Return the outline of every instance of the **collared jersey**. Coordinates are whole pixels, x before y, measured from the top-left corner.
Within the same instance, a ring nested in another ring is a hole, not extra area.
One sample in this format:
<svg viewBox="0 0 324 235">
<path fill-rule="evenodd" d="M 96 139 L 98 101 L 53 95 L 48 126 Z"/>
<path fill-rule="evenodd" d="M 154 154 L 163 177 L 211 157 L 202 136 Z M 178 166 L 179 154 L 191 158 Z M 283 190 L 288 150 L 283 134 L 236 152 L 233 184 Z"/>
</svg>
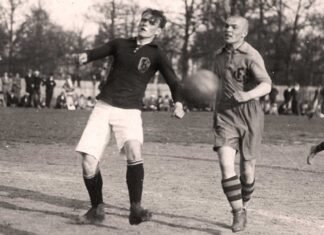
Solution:
<svg viewBox="0 0 324 235">
<path fill-rule="evenodd" d="M 240 47 L 234 50 L 229 50 L 225 47 L 219 49 L 216 53 L 214 68 L 215 73 L 218 75 L 222 82 L 222 93 L 219 100 L 218 105 L 218 109 L 220 110 L 235 106 L 239 104 L 236 100 L 233 99 L 233 94 L 238 91 L 247 91 L 251 90 L 256 87 L 259 83 L 264 82 L 271 84 L 271 79 L 266 70 L 263 59 L 257 50 L 252 47 L 251 45 L 246 42 L 244 42 Z"/>
<path fill-rule="evenodd" d="M 174 101 L 180 101 L 180 81 L 177 77 L 169 61 L 159 47 L 155 43 L 146 44 L 138 48 L 136 38 L 131 38 L 129 39 L 115 39 L 96 49 L 86 51 L 88 58 L 88 62 L 109 56 L 113 56 L 113 64 L 108 76 L 106 83 L 103 86 L 100 93 L 97 98 L 113 106 L 128 109 L 142 109 L 142 100 L 144 96 L 147 85 L 158 70 L 163 76 L 171 91 Z"/>
</svg>

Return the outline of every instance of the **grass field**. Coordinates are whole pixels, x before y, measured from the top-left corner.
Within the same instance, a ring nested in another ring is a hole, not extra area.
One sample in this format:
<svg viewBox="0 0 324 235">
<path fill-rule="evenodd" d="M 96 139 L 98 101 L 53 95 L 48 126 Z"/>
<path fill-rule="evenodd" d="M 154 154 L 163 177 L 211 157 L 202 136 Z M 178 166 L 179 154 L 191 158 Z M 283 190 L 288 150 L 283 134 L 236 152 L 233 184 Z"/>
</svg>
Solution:
<svg viewBox="0 0 324 235">
<path fill-rule="evenodd" d="M 101 164 L 104 183 L 104 200 L 107 205 L 105 222 L 100 225 L 75 225 L 75 219 L 89 208 L 88 196 L 82 181 L 79 155 L 73 151 L 90 113 L 85 111 L 17 109 L 0 109 L 0 234 L 168 234 L 230 234 L 231 216 L 230 209 L 221 188 L 217 155 L 212 150 L 212 113 L 204 112 L 196 112 L 188 113 L 183 120 L 171 119 L 169 113 L 143 113 L 145 140 L 144 151 L 145 165 L 145 173 L 143 205 L 154 212 L 153 220 L 138 226 L 128 225 L 128 195 L 125 180 L 126 167 L 123 157 L 119 155 L 113 139 L 106 151 L 106 156 Z M 258 159 L 256 189 L 253 200 L 248 212 L 248 228 L 242 234 L 324 234 L 324 152 L 319 154 L 312 166 L 306 165 L 306 156 L 311 145 L 323 140 L 324 120 L 318 119 L 309 120 L 305 117 L 283 116 L 266 116 L 265 130 L 262 156 Z"/>
</svg>

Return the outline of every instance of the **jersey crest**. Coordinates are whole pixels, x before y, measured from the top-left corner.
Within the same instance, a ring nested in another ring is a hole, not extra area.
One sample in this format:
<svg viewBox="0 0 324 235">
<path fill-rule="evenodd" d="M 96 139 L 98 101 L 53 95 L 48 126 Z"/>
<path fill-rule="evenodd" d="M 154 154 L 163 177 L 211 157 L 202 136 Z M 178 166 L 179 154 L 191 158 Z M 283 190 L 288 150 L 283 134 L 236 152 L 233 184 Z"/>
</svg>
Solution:
<svg viewBox="0 0 324 235">
<path fill-rule="evenodd" d="M 147 57 L 141 57 L 138 65 L 138 71 L 142 73 L 145 73 L 149 68 L 151 64 L 151 62 L 149 58 Z"/>
</svg>

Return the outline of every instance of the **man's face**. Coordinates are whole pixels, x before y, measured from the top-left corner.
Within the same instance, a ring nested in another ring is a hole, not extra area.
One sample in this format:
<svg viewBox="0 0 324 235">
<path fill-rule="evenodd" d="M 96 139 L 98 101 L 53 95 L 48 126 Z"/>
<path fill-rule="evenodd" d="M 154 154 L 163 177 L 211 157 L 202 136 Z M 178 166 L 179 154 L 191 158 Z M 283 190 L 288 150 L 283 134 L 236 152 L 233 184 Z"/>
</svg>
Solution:
<svg viewBox="0 0 324 235">
<path fill-rule="evenodd" d="M 150 13 L 146 13 L 142 16 L 138 29 L 138 36 L 142 38 L 153 38 L 161 32 L 161 28 L 159 27 L 160 21 L 160 19 L 153 17 Z"/>
<path fill-rule="evenodd" d="M 233 44 L 231 45 L 238 44 L 244 41 L 244 39 L 247 34 L 247 22 L 244 21 L 244 19 L 231 17 L 233 18 L 231 18 L 227 19 L 224 29 L 224 39 L 227 44 Z"/>
</svg>

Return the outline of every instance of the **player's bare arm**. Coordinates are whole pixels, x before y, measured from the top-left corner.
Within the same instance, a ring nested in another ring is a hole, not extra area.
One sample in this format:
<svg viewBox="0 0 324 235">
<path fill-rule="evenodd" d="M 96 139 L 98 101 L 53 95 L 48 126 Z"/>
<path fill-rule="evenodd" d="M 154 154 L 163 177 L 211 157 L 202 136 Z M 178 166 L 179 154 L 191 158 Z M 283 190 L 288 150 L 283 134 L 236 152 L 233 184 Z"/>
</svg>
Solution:
<svg viewBox="0 0 324 235">
<path fill-rule="evenodd" d="M 253 89 L 249 91 L 246 92 L 242 91 L 238 91 L 233 94 L 234 99 L 239 102 L 244 102 L 261 97 L 270 93 L 271 89 L 271 84 L 266 82 L 261 82 L 260 84 Z"/>
</svg>

